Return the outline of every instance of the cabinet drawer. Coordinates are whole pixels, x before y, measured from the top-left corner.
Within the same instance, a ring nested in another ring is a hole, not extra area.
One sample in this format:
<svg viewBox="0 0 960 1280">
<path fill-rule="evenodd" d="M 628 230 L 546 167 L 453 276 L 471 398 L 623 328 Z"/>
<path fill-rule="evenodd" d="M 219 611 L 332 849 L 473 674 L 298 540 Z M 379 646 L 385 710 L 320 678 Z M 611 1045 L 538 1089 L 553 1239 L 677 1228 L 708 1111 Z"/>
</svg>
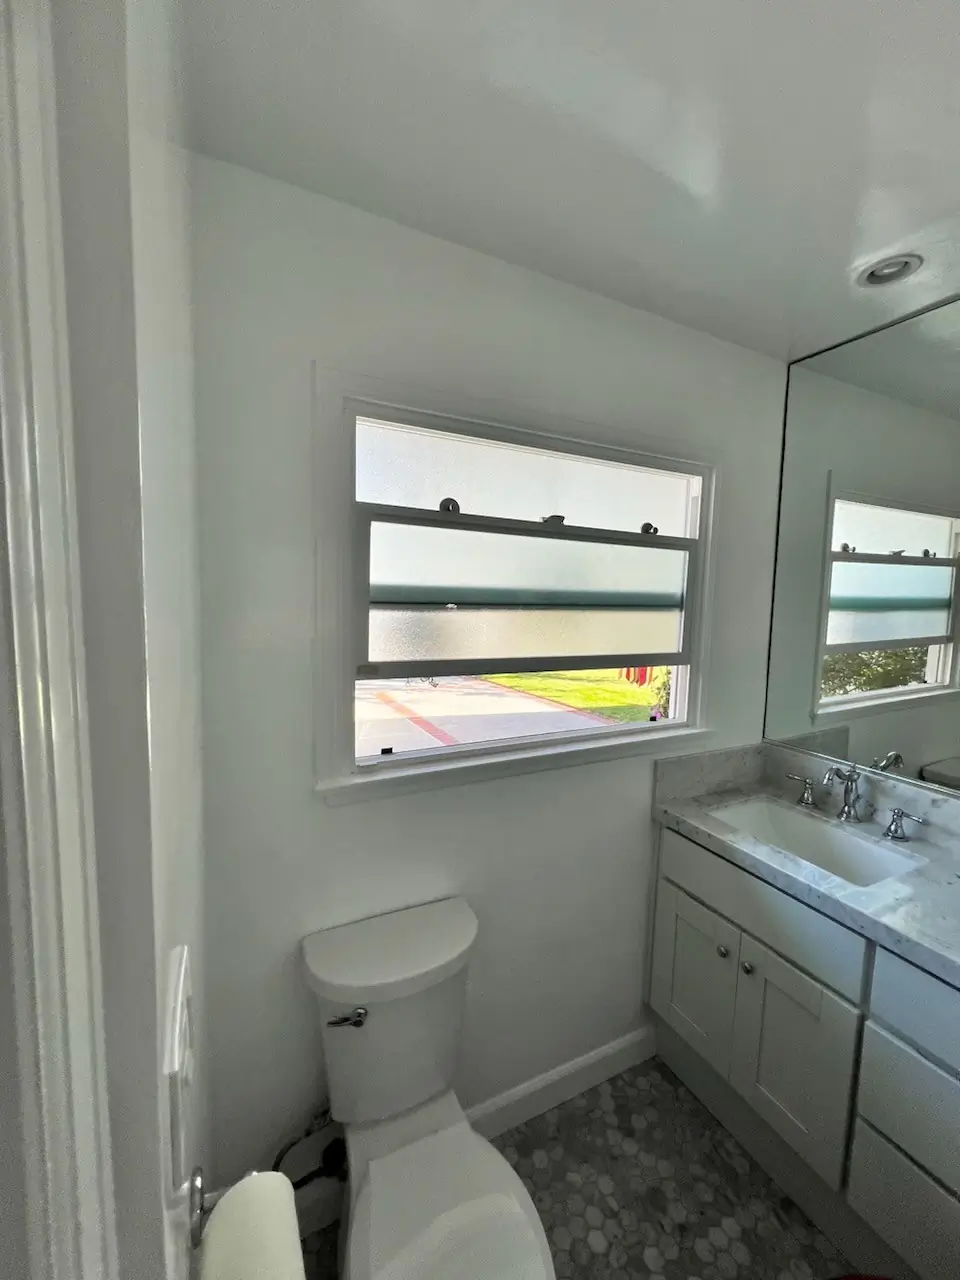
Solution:
<svg viewBox="0 0 960 1280">
<path fill-rule="evenodd" d="M 858 1005 L 861 1001 L 866 948 L 865 939 L 673 831 L 663 830 L 660 874 L 710 905 L 810 974 Z"/>
<path fill-rule="evenodd" d="M 960 1081 L 933 1065 L 913 1050 L 872 1022 L 868 1022 L 864 1036 L 858 1108 L 862 1116 L 955 1192 L 960 1190 L 960 1144 L 956 1141 L 960 1127 Z"/>
<path fill-rule="evenodd" d="M 871 1016 L 881 1021 L 948 1066 L 960 1071 L 960 991 L 878 947 L 870 1006 Z"/>
<path fill-rule="evenodd" d="M 857 1121 L 847 1197 L 850 1205 L 925 1280 L 957 1280 L 960 1251 L 960 1202 L 937 1184 L 910 1160 L 862 1121 Z"/>
</svg>

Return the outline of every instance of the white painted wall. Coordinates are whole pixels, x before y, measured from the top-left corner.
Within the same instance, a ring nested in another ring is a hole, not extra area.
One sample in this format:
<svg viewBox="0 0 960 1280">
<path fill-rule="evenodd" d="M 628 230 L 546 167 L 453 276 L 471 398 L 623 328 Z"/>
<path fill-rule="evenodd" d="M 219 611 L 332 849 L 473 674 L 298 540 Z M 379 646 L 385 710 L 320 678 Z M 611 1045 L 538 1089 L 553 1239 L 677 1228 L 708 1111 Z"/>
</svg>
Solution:
<svg viewBox="0 0 960 1280">
<path fill-rule="evenodd" d="M 918 506 L 956 507 L 960 490 L 960 423 L 798 366 L 791 371 L 769 693 L 766 733 L 771 737 L 788 737 L 810 730 L 814 673 L 817 667 L 824 548 L 827 534 L 829 472 L 833 473 L 834 487 Z M 955 700 L 881 712 L 843 712 L 842 721 L 851 725 L 850 756 L 865 762 L 894 748 L 903 753 L 908 771 L 915 773 L 921 763 L 960 751 L 960 716 Z"/>
<path fill-rule="evenodd" d="M 446 894 L 463 893 L 478 912 L 482 931 L 471 975 L 460 1093 L 471 1105 L 610 1041 L 640 1025 L 650 853 L 651 758 L 640 757 L 331 808 L 312 790 L 311 641 L 313 630 L 310 362 L 338 370 L 431 390 L 502 419 L 511 413 L 580 421 L 579 434 L 719 466 L 715 586 L 705 714 L 713 732 L 698 746 L 740 743 L 761 737 L 784 371 L 783 364 L 230 165 L 198 158 L 194 169 L 195 313 L 199 463 L 210 1078 L 219 1177 L 237 1176 L 322 1097 L 318 1020 L 299 970 L 298 940 L 310 930 Z M 319 601 L 323 624 L 338 625 L 329 601 Z M 338 428 L 327 416 L 320 423 L 321 441 Z"/>
<path fill-rule="evenodd" d="M 184 1275 L 186 1258 L 160 1210 L 170 1197 L 168 1093 L 160 1078 L 168 951 L 181 941 L 191 944 L 202 990 L 202 863 L 199 730 L 199 661 L 192 364 L 189 300 L 186 168 L 181 141 L 175 2 L 143 5 L 117 0 L 62 0 L 54 14 L 68 313 L 75 434 L 78 513 L 99 888 L 111 1123 L 122 1275 L 137 1276 Z M 202 1154 L 202 1128 L 191 1155 Z"/>
</svg>

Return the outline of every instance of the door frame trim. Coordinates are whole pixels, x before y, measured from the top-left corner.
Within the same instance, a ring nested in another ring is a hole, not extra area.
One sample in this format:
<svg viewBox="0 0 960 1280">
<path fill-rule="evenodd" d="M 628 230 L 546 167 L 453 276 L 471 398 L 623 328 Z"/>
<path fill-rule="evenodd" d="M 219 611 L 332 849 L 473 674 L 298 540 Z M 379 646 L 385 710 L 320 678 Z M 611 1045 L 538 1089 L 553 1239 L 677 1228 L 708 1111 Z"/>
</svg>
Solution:
<svg viewBox="0 0 960 1280">
<path fill-rule="evenodd" d="M 74 488 L 73 446 L 57 150 L 55 85 L 50 0 L 0 0 L 0 277 L 8 282 L 0 293 L 0 527 L 0 702 L 0 826 L 7 866 L 9 919 L 24 1166 L 29 1266 L 33 1280 L 118 1280 L 115 1208 L 110 1141 L 82 622 Z"/>
</svg>

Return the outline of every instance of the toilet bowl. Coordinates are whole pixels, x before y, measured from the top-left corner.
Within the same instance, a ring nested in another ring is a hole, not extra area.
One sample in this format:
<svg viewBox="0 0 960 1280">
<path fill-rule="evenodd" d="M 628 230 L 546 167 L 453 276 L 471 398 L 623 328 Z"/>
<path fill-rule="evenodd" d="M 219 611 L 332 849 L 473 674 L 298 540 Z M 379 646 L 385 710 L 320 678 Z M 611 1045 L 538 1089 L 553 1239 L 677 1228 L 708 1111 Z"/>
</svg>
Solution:
<svg viewBox="0 0 960 1280">
<path fill-rule="evenodd" d="M 344 1124 L 350 1181 L 341 1250 L 342 1276 L 354 1280 L 553 1280 L 554 1271 L 543 1227 L 526 1187 L 503 1157 L 470 1126 L 452 1087 L 458 1051 L 468 961 L 477 935 L 477 919 L 463 898 L 449 898 L 314 933 L 302 941 L 307 979 L 319 1001 L 332 1116 Z"/>
</svg>

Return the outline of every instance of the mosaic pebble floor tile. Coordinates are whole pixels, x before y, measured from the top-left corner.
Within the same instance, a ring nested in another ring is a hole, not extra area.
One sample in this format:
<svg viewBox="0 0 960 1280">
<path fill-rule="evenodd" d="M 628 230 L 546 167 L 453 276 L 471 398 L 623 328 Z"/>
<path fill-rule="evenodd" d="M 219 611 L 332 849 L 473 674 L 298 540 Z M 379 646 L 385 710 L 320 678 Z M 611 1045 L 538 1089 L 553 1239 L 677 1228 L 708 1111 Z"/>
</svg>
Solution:
<svg viewBox="0 0 960 1280">
<path fill-rule="evenodd" d="M 743 1149 L 662 1063 L 655 1060 L 605 1083 L 497 1138 L 494 1143 L 526 1183 L 543 1221 L 560 1280 L 830 1280 L 850 1270 L 833 1246 L 745 1153 Z M 336 1232 L 321 1233 L 305 1242 L 309 1280 L 333 1280 Z"/>
</svg>

